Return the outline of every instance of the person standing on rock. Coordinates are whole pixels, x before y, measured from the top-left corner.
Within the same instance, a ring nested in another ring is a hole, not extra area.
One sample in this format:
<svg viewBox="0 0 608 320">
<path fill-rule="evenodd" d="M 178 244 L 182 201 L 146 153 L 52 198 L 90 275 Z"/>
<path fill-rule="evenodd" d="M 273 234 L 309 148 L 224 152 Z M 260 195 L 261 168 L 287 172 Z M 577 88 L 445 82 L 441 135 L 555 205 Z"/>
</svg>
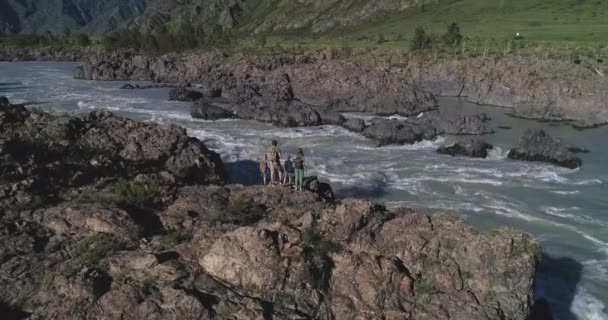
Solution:
<svg viewBox="0 0 608 320">
<path fill-rule="evenodd" d="M 284 171 L 285 169 L 284 176 L 284 184 L 287 185 L 291 185 L 295 182 L 294 181 L 295 170 L 293 162 L 291 159 L 291 156 L 288 155 L 287 159 L 284 163 Z"/>
<path fill-rule="evenodd" d="M 266 156 L 269 162 L 270 170 L 270 175 L 271 183 L 274 187 L 274 185 L 283 181 L 283 175 L 281 167 L 281 152 L 278 147 L 278 143 L 275 139 L 271 143 L 271 145 L 266 152 Z M 279 179 L 277 182 L 276 177 L 277 171 L 278 171 Z"/>
<path fill-rule="evenodd" d="M 261 160 L 260 165 L 260 170 L 263 182 L 263 185 L 266 186 L 267 184 L 267 180 L 269 171 L 269 167 L 268 160 L 266 155 L 263 156 L 265 157 Z"/>
<path fill-rule="evenodd" d="M 304 154 L 302 149 L 298 148 L 293 163 L 294 161 L 295 173 L 295 185 L 296 191 L 302 191 L 303 181 L 305 168 L 304 163 Z"/>
</svg>

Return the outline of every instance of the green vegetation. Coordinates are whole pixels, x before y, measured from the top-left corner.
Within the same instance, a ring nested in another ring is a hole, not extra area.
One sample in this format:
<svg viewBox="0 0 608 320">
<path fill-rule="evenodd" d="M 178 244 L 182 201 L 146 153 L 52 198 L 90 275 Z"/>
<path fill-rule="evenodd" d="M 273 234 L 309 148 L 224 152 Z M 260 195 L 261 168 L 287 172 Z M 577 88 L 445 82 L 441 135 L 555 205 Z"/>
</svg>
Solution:
<svg viewBox="0 0 608 320">
<path fill-rule="evenodd" d="M 260 220 L 265 214 L 265 209 L 251 202 L 237 199 L 230 202 L 228 208 L 212 221 L 212 224 L 232 224 L 242 226 L 250 225 Z"/>
<path fill-rule="evenodd" d="M 466 281 L 467 280 L 469 280 L 473 278 L 473 275 L 469 272 L 463 272 L 462 275 L 462 279 Z"/>
<path fill-rule="evenodd" d="M 84 239 L 79 243 L 78 243 L 74 249 L 70 251 L 70 259 L 65 262 L 66 273 L 71 276 L 76 275 L 83 267 L 96 267 L 102 269 L 107 269 L 104 258 L 110 254 L 125 248 L 125 242 L 116 236 L 111 234 L 99 233 Z"/>
<path fill-rule="evenodd" d="M 433 284 L 427 279 L 422 277 L 422 275 L 417 275 L 415 280 L 414 283 L 414 292 L 416 296 L 422 296 L 427 295 L 433 292 Z"/>
<path fill-rule="evenodd" d="M 340 244 L 329 239 L 325 239 L 319 229 L 316 220 L 311 226 L 304 231 L 303 236 L 303 248 L 302 255 L 304 260 L 308 265 L 311 271 L 320 281 L 320 286 L 323 287 L 329 279 L 329 273 L 333 265 L 333 263 L 329 255 L 332 253 L 341 251 L 342 248 Z"/>
<path fill-rule="evenodd" d="M 114 188 L 112 198 L 117 203 L 136 207 L 140 207 L 152 206 L 157 203 L 160 196 L 160 188 L 157 180 L 146 176 L 141 176 L 129 181 L 125 179 L 120 179 Z"/>
<path fill-rule="evenodd" d="M 412 41 L 411 48 L 412 51 L 420 51 L 427 50 L 432 48 L 432 40 L 430 36 L 426 34 L 425 30 L 423 28 L 419 27 L 415 30 L 415 32 L 414 37 Z"/>
<path fill-rule="evenodd" d="M 122 178 L 116 183 L 111 193 L 91 191 L 85 191 L 78 197 L 77 201 L 81 203 L 91 203 L 114 204 L 124 205 L 141 208 L 155 206 L 158 202 L 160 195 L 160 187 L 156 179 L 146 176 L 140 176 L 135 179 L 129 180 Z"/>
<path fill-rule="evenodd" d="M 174 231 L 163 235 L 159 237 L 158 242 L 154 245 L 155 250 L 161 251 L 174 250 L 176 246 L 184 241 L 186 237 L 182 234 L 178 232 Z"/>
<path fill-rule="evenodd" d="M 608 1 L 576 0 L 443 0 L 404 10 L 378 14 L 358 24 L 343 26 L 339 24 L 328 32 L 314 33 L 310 24 L 297 29 L 277 29 L 270 33 L 254 33 L 278 15 L 306 16 L 314 13 L 315 7 L 281 1 L 249 1 L 244 4 L 238 23 L 233 29 L 221 27 L 215 19 L 200 19 L 200 15 L 190 13 L 187 4 L 173 12 L 168 23 L 146 34 L 136 30 L 124 30 L 96 40 L 88 40 L 78 35 L 0 36 L 0 44 L 19 45 L 45 45 L 52 44 L 82 46 L 87 43 L 100 44 L 109 49 L 131 48 L 153 54 L 174 51 L 205 50 L 216 47 L 227 49 L 267 49 L 273 52 L 281 52 L 286 49 L 333 48 L 393 48 L 429 52 L 435 57 L 448 54 L 466 57 L 518 55 L 532 55 L 550 59 L 569 59 L 574 62 L 584 57 L 602 63 L 608 59 Z M 364 11 L 370 0 L 353 2 L 347 9 L 337 5 L 323 11 L 323 17 L 339 16 L 345 12 Z"/>
<path fill-rule="evenodd" d="M 445 34 L 442 36 L 443 42 L 446 47 L 453 48 L 457 48 L 461 45 L 463 38 L 463 37 L 461 33 L 459 25 L 454 22 L 449 25 L 447 30 Z"/>
</svg>

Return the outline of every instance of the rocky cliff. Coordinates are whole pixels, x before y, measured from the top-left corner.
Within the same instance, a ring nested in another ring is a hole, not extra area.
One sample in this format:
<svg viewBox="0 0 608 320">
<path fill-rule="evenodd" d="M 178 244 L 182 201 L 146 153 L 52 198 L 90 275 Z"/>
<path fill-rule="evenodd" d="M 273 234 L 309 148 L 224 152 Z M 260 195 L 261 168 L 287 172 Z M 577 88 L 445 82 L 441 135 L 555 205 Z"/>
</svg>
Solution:
<svg viewBox="0 0 608 320">
<path fill-rule="evenodd" d="M 576 120 L 580 126 L 592 126 L 608 122 L 608 94 L 604 89 L 608 84 L 608 79 L 583 66 L 564 61 L 529 59 L 513 56 L 502 58 L 431 59 L 421 56 L 408 57 L 397 51 L 339 50 L 324 50 L 297 54 L 237 54 L 230 56 L 218 51 L 178 58 L 171 55 L 151 57 L 127 53 L 98 53 L 87 55 L 75 71 L 75 77 L 83 79 L 110 80 L 148 80 L 160 82 L 196 82 L 215 90 L 237 104 L 252 97 L 261 104 L 272 102 L 297 101 L 299 106 L 309 106 L 336 111 L 361 111 L 383 114 L 397 113 L 408 116 L 437 108 L 436 101 L 428 94 L 465 97 L 475 103 L 496 105 L 511 108 L 514 115 L 529 118 L 552 120 Z"/>
<path fill-rule="evenodd" d="M 102 111 L 73 117 L 33 112 L 0 98 L 0 312 L 14 319 L 464 319 L 527 319 L 533 299 L 533 281 L 540 252 L 538 243 L 528 235 L 504 229 L 484 235 L 450 214 L 429 215 L 403 209 L 391 212 L 378 205 L 355 199 L 333 200 L 313 191 L 295 192 L 287 188 L 223 186 L 224 172 L 218 156 L 196 140 L 186 136 L 184 129 L 134 122 Z"/>
</svg>

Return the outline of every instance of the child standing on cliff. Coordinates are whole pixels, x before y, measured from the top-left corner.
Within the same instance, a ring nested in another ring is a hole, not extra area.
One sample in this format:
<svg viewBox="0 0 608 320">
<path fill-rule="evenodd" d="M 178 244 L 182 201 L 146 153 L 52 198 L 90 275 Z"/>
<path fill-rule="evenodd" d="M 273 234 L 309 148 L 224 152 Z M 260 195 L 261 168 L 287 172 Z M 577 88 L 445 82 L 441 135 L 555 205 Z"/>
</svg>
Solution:
<svg viewBox="0 0 608 320">
<path fill-rule="evenodd" d="M 295 169 L 290 155 L 288 155 L 287 159 L 284 164 L 284 184 L 287 185 L 292 185 L 294 182 Z"/>
<path fill-rule="evenodd" d="M 302 148 L 298 148 L 293 163 L 294 161 L 295 173 L 295 187 L 297 191 L 302 191 L 303 181 L 305 168 L 304 163 L 304 156 Z"/>
<path fill-rule="evenodd" d="M 263 184 L 265 187 L 267 184 L 267 179 L 269 172 L 269 167 L 267 157 L 265 154 L 264 157 L 261 161 L 260 164 L 260 170 L 262 178 Z"/>
</svg>

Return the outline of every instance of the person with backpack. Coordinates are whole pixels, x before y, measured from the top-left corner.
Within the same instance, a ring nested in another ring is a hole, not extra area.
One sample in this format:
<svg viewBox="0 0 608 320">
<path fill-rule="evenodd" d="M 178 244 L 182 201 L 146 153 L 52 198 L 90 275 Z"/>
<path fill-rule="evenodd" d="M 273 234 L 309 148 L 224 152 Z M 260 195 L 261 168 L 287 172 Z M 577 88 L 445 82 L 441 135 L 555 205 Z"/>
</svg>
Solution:
<svg viewBox="0 0 608 320">
<path fill-rule="evenodd" d="M 279 177 L 278 183 L 279 182 L 283 181 L 283 175 L 281 167 L 281 152 L 278 147 L 278 143 L 275 139 L 271 143 L 271 145 L 266 152 L 266 156 L 269 162 L 270 172 L 270 182 L 273 186 L 277 183 L 276 176 L 277 170 Z"/>
<path fill-rule="evenodd" d="M 295 187 L 296 191 L 302 191 L 304 174 L 305 169 L 304 162 L 304 154 L 302 149 L 298 148 L 293 163 L 294 161 L 295 173 Z"/>
<path fill-rule="evenodd" d="M 284 184 L 288 185 L 292 185 L 294 182 L 295 170 L 293 162 L 290 155 L 288 155 L 287 159 L 284 163 L 284 171 L 285 169 L 284 176 Z"/>
<path fill-rule="evenodd" d="M 267 184 L 267 180 L 269 172 L 269 167 L 267 157 L 265 154 L 264 157 L 261 161 L 260 164 L 260 170 L 263 182 L 263 185 L 266 186 Z"/>
</svg>

